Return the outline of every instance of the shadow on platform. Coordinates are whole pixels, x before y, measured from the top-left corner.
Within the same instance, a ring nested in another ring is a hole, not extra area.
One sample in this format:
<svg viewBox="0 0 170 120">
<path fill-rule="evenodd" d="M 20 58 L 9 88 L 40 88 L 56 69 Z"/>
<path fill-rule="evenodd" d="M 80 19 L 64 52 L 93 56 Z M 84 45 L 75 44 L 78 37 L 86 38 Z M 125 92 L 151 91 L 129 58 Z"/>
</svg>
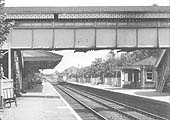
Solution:
<svg viewBox="0 0 170 120">
<path fill-rule="evenodd" d="M 27 90 L 27 92 L 40 92 L 41 93 L 43 89 L 43 85 L 41 84 L 37 84 L 31 89 Z"/>
</svg>

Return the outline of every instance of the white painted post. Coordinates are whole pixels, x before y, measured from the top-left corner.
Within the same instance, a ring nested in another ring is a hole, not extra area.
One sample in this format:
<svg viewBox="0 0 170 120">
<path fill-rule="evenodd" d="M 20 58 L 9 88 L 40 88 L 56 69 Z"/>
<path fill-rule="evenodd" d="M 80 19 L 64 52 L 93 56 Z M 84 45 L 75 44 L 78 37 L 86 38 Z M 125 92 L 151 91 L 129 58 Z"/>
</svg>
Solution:
<svg viewBox="0 0 170 120">
<path fill-rule="evenodd" d="M 142 70 L 142 76 L 143 80 L 142 78 L 143 82 L 142 80 L 143 84 L 143 89 L 145 89 L 145 67 L 143 65 Z"/>
<path fill-rule="evenodd" d="M 144 66 L 141 65 L 140 67 L 141 69 L 141 77 L 140 75 L 141 82 L 141 86 L 143 90 L 145 87 L 145 79 Z"/>
<path fill-rule="evenodd" d="M 8 40 L 8 79 L 11 80 L 11 43 L 12 35 L 12 31 Z"/>
<path fill-rule="evenodd" d="M 1 64 L 0 66 L 0 109 L 4 108 L 3 107 L 3 68 Z"/>
</svg>

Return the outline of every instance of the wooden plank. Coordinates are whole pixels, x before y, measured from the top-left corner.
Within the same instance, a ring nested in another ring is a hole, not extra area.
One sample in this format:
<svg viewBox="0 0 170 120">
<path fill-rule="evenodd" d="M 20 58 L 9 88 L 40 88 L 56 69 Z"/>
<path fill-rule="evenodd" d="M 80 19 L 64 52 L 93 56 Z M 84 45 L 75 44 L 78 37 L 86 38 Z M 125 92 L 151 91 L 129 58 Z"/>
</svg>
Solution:
<svg viewBox="0 0 170 120">
<path fill-rule="evenodd" d="M 9 98 L 13 98 L 14 93 L 13 84 L 13 80 L 5 79 L 3 79 L 3 90 L 2 94 L 3 92 L 2 96 L 3 94 L 3 99 Z"/>
</svg>

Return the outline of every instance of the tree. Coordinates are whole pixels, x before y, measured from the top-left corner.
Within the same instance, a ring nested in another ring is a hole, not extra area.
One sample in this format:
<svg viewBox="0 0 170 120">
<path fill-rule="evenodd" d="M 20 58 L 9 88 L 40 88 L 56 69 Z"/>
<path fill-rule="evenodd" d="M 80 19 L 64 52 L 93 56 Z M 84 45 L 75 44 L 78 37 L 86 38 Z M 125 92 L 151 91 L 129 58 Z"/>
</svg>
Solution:
<svg viewBox="0 0 170 120">
<path fill-rule="evenodd" d="M 91 74 L 95 77 L 101 77 L 101 75 L 102 75 L 104 71 L 103 66 L 103 59 L 101 58 L 96 58 L 94 62 L 93 60 L 91 67 L 92 69 L 92 73 L 94 74 Z"/>
<path fill-rule="evenodd" d="M 118 59 L 117 57 L 117 65 L 120 66 L 125 66 L 130 65 L 136 62 L 151 56 L 153 56 L 157 58 L 160 56 L 161 50 L 162 49 L 141 49 L 139 50 L 138 50 L 130 52 L 122 53 Z"/>
<path fill-rule="evenodd" d="M 2 47 L 3 43 L 6 41 L 9 34 L 12 29 L 13 24 L 14 26 L 14 21 L 7 22 L 6 19 L 6 13 L 3 12 L 3 8 L 5 4 L 4 1 L 5 0 L 0 0 L 0 14 L 1 12 L 0 17 L 0 47 Z"/>
<path fill-rule="evenodd" d="M 2 48 L 2 47 L 4 43 L 7 39 L 8 36 L 12 29 L 12 27 L 14 24 L 14 23 L 12 20 L 11 22 L 6 20 L 6 15 L 4 11 L 3 12 L 3 8 L 5 4 L 4 1 L 6 0 L 0 0 L 0 59 L 3 59 L 4 54 Z M 0 74 L 3 74 L 2 60 L 0 60 Z"/>
<path fill-rule="evenodd" d="M 151 56 L 158 57 L 160 55 L 161 51 L 161 49 L 142 49 L 138 50 L 129 52 L 124 52 L 119 55 L 121 56 L 116 55 L 115 51 L 110 51 L 108 54 L 106 59 L 104 60 L 101 58 L 96 58 L 93 62 L 92 60 L 91 66 L 89 66 L 82 68 L 79 69 L 77 75 L 79 77 L 84 77 L 88 78 L 93 77 L 100 77 L 102 84 L 103 82 L 103 77 L 113 77 L 116 69 L 120 67 L 118 66 L 127 66 L 132 64 L 143 59 Z"/>
</svg>

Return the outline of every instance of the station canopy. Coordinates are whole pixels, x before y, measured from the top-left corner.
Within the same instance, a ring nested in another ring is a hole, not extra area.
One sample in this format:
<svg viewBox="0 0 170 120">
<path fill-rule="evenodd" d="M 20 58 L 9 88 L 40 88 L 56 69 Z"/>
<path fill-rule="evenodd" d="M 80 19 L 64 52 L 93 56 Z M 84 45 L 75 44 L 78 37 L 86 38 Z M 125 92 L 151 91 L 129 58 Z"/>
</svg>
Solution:
<svg viewBox="0 0 170 120">
<path fill-rule="evenodd" d="M 52 69 L 57 65 L 59 64 L 62 59 L 63 56 L 58 54 L 53 53 L 48 51 L 42 50 L 23 50 L 22 53 L 23 55 L 24 67 L 29 68 L 44 69 Z"/>
</svg>

